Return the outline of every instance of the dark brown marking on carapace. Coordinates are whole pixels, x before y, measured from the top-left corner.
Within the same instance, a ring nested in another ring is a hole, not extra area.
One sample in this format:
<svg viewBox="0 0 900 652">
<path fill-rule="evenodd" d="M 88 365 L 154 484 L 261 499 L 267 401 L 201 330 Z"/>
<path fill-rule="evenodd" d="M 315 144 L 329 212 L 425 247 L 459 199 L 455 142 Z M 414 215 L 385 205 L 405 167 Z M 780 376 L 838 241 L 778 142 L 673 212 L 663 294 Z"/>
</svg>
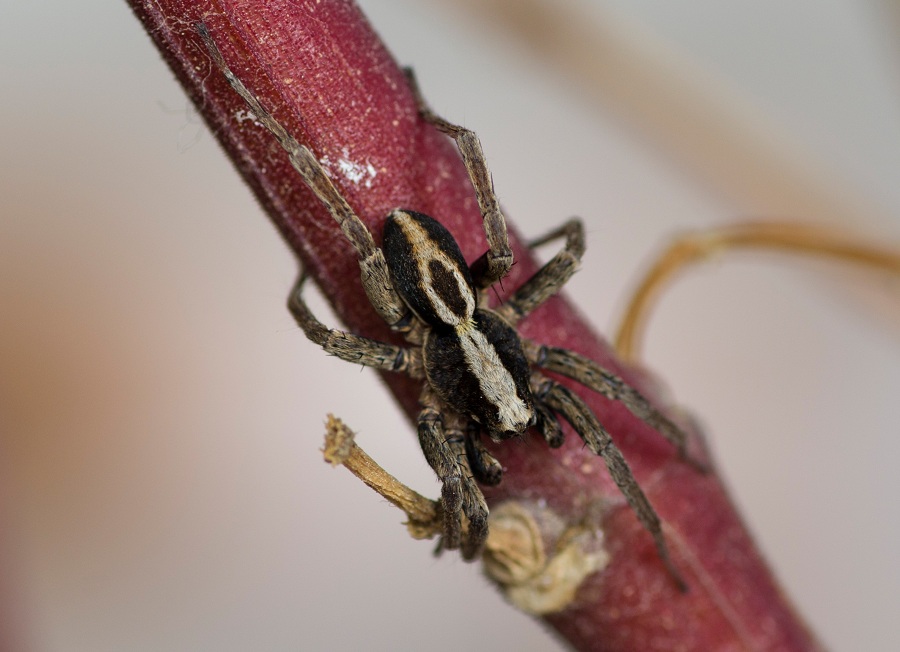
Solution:
<svg viewBox="0 0 900 652">
<path fill-rule="evenodd" d="M 412 211 L 398 209 L 392 212 L 385 222 L 383 244 L 385 258 L 397 292 L 416 314 L 431 326 L 437 328 L 459 328 L 470 322 L 477 305 L 477 296 L 470 271 L 455 240 L 448 230 L 431 217 Z"/>
<path fill-rule="evenodd" d="M 428 267 L 430 274 L 430 284 L 435 293 L 441 300 L 461 321 L 465 321 L 469 315 L 466 299 L 462 293 L 463 288 L 460 287 L 459 276 L 448 269 L 444 261 L 433 259 L 428 262 Z"/>
</svg>

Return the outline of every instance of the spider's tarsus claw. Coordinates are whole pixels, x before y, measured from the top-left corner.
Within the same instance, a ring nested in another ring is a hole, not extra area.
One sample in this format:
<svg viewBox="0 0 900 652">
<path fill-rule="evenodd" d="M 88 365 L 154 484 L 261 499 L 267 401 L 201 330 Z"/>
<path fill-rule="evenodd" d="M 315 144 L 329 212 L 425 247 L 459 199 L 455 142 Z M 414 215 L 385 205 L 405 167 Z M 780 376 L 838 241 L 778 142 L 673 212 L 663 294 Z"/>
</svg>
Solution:
<svg viewBox="0 0 900 652">
<path fill-rule="evenodd" d="M 468 535 L 462 547 L 462 555 L 465 561 L 473 561 L 480 557 L 483 547 L 488 535 L 488 511 L 482 500 L 480 505 L 471 506 L 466 510 L 468 521 Z"/>
</svg>

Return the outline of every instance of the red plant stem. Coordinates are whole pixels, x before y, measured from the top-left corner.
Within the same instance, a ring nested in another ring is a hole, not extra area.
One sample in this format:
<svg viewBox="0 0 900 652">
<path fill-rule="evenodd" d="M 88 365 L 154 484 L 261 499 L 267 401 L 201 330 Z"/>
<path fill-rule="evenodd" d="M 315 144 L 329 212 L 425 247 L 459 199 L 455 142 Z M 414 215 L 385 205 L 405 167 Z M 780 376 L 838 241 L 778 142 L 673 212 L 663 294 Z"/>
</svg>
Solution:
<svg viewBox="0 0 900 652">
<path fill-rule="evenodd" d="M 481 219 L 468 178 L 452 142 L 421 120 L 402 73 L 353 2 L 338 0 L 129 0 L 184 87 L 281 233 L 326 295 L 349 330 L 372 338 L 393 339 L 369 305 L 361 289 L 356 257 L 330 216 L 304 185 L 272 137 L 247 117 L 244 105 L 212 64 L 193 27 L 203 20 L 233 71 L 297 139 L 331 167 L 335 183 L 379 241 L 383 217 L 394 207 L 406 207 L 435 216 L 456 236 L 468 261 L 476 259 L 486 248 Z M 544 619 L 577 649 L 630 650 L 811 650 L 820 648 L 779 590 L 714 473 L 703 475 L 677 459 L 671 446 L 621 406 L 589 392 L 578 390 L 611 432 L 662 519 L 675 562 L 691 588 L 681 594 L 662 565 L 648 536 L 611 482 L 602 462 L 589 454 L 571 432 L 564 447 L 552 452 L 537 438 L 492 449 L 506 469 L 502 485 L 486 493 L 490 503 L 512 498 L 539 500 L 574 523 L 601 504 L 604 536 L 613 561 L 606 569 L 587 578 L 573 605 Z M 522 333 L 541 342 L 573 349 L 612 369 L 652 398 L 654 389 L 645 375 L 616 361 L 610 348 L 565 300 L 554 297 L 523 323 Z M 512 232 L 516 263 L 503 288 L 515 288 L 536 269 L 535 261 Z M 387 375 L 385 380 L 411 418 L 417 413 L 418 386 L 404 377 Z"/>
</svg>

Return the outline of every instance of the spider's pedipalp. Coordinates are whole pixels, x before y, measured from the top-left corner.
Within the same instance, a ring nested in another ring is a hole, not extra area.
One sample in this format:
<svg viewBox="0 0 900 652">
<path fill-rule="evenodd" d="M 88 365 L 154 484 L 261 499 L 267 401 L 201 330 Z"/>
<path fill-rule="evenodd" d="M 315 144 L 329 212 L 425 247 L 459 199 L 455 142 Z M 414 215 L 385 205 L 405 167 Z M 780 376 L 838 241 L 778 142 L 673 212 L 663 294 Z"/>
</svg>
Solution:
<svg viewBox="0 0 900 652">
<path fill-rule="evenodd" d="M 536 418 L 536 427 L 547 443 L 550 448 L 559 448 L 564 442 L 564 434 L 558 419 L 554 413 L 545 405 L 538 400 L 535 405 Z"/>
<path fill-rule="evenodd" d="M 502 466 L 496 459 L 484 446 L 478 425 L 472 422 L 464 436 L 466 457 L 474 477 L 479 483 L 489 486 L 496 486 L 502 480 Z"/>
<path fill-rule="evenodd" d="M 682 591 L 686 590 L 686 584 L 671 560 L 659 517 L 634 477 L 628 464 L 606 430 L 601 425 L 594 414 L 581 398 L 562 384 L 535 373 L 533 377 L 535 396 L 549 407 L 560 414 L 574 429 L 592 452 L 602 458 L 612 478 L 641 523 L 653 538 L 658 554 Z"/>
</svg>

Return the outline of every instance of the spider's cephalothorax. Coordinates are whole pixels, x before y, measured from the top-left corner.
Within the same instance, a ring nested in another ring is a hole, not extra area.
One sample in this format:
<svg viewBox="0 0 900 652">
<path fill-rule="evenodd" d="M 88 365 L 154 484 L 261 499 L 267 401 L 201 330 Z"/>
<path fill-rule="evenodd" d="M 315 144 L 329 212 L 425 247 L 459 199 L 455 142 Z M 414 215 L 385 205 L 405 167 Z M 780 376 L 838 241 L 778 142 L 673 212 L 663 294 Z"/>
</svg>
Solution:
<svg viewBox="0 0 900 652">
<path fill-rule="evenodd" d="M 392 329 L 406 337 L 409 347 L 390 345 L 324 326 L 310 311 L 302 297 L 303 274 L 289 296 L 289 308 L 307 337 L 338 358 L 383 370 L 404 373 L 423 381 L 417 434 L 425 457 L 441 482 L 445 521 L 441 549 L 460 548 L 468 560 L 477 557 L 488 534 L 488 508 L 477 482 L 492 486 L 501 480 L 502 468 L 480 441 L 482 433 L 497 441 L 517 436 L 533 425 L 553 448 L 564 442 L 559 417 L 568 422 L 594 454 L 601 456 L 618 487 L 654 541 L 661 558 L 681 587 L 683 583 L 670 560 L 659 519 L 615 444 L 588 406 L 570 389 L 540 373 L 544 370 L 563 375 L 622 404 L 673 443 L 685 458 L 686 435 L 622 380 L 583 355 L 521 339 L 514 326 L 569 281 L 584 252 L 584 233 L 580 221 L 573 218 L 531 246 L 564 237 L 565 247 L 495 310 L 479 307 L 485 290 L 505 276 L 513 262 L 506 229 L 479 140 L 473 132 L 452 124 L 430 112 L 409 75 L 423 118 L 456 141 L 476 193 L 489 250 L 469 267 L 452 235 L 435 219 L 410 210 L 396 209 L 386 218 L 382 248 L 377 248 L 369 231 L 340 194 L 313 153 L 288 133 L 229 70 L 204 25 L 198 29 L 215 63 L 263 124 L 288 152 L 292 165 L 329 211 L 358 254 L 363 287 L 373 307 Z M 461 519 L 464 513 L 469 522 L 467 536 L 462 536 Z"/>
</svg>

